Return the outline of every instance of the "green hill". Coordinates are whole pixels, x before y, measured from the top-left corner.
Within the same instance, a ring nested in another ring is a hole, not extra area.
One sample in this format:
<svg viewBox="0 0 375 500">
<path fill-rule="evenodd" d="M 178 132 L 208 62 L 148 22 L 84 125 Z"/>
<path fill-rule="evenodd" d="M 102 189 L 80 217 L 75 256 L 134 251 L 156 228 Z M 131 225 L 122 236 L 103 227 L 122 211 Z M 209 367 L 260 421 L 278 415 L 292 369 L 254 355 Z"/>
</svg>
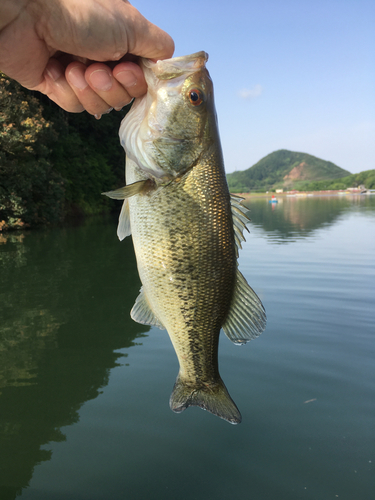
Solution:
<svg viewBox="0 0 375 500">
<path fill-rule="evenodd" d="M 235 172 L 227 175 L 229 187 L 232 192 L 244 192 L 260 190 L 269 190 L 273 188 L 284 188 L 289 189 L 297 187 L 303 182 L 310 181 L 316 181 L 337 179 L 350 175 L 350 172 L 339 167 L 331 162 L 326 161 L 305 153 L 295 152 L 284 150 L 278 150 L 268 155 L 247 170 Z"/>
<path fill-rule="evenodd" d="M 352 174 L 338 179 L 330 180 L 319 181 L 301 182 L 297 189 L 303 191 L 309 191 L 332 190 L 339 190 L 346 189 L 352 187 L 356 187 L 363 186 L 367 189 L 375 189 L 375 169 L 364 171 L 356 174 Z"/>
</svg>

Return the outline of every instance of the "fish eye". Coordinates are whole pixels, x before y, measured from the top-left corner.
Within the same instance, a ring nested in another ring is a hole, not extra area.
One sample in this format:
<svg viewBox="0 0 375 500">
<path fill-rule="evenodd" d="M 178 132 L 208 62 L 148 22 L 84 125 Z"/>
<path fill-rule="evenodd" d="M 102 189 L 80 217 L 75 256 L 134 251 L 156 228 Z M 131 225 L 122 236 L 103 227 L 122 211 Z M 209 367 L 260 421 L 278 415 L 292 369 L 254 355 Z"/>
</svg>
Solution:
<svg viewBox="0 0 375 500">
<path fill-rule="evenodd" d="M 204 95 L 202 91 L 196 88 L 192 88 L 194 89 L 189 90 L 188 95 L 189 100 L 192 105 L 195 106 L 199 106 L 204 100 Z"/>
</svg>

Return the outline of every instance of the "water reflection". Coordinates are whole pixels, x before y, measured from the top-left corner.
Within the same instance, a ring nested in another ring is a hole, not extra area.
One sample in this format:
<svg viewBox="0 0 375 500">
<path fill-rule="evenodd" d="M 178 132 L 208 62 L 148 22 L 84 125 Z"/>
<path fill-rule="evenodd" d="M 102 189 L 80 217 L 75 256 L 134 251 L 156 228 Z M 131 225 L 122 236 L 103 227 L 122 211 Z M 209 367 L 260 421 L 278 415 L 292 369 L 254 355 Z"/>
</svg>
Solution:
<svg viewBox="0 0 375 500">
<path fill-rule="evenodd" d="M 250 210 L 250 217 L 253 225 L 263 229 L 271 240 L 277 243 L 284 243 L 309 236 L 319 228 L 331 226 L 348 211 L 352 211 L 355 206 L 359 206 L 373 212 L 375 208 L 375 196 L 357 195 L 349 195 L 347 196 L 326 196 L 278 197 L 278 203 L 269 203 L 269 199 L 250 197 L 245 198 L 244 203 Z"/>
<path fill-rule="evenodd" d="M 115 350 L 134 345 L 135 339 L 141 337 L 149 328 L 133 322 L 128 315 L 140 288 L 131 241 L 119 244 L 115 234 L 115 220 L 92 219 L 86 226 L 20 234 L 2 235 L 0 244 L 0 499 L 14 499 L 30 481 L 35 465 L 50 458 L 50 452 L 39 449 L 46 443 L 65 439 L 59 428 L 72 424 L 78 420 L 78 410 L 85 401 L 95 398 L 107 383 L 110 370 L 118 364 L 119 353 Z"/>
<path fill-rule="evenodd" d="M 90 219 L 84 226 L 0 236 L 0 500 L 14 499 L 29 483 L 36 465 L 51 458 L 50 452 L 41 448 L 52 441 L 65 441 L 64 428 L 78 421 L 80 407 L 87 401 L 96 397 L 108 382 L 110 371 L 121 362 L 118 350 L 132 347 L 149 329 L 133 322 L 128 315 L 140 288 L 131 241 L 127 239 L 120 244 L 115 234 L 116 221 L 111 219 Z M 284 242 L 310 237 L 320 228 L 331 225 L 360 206 L 362 214 L 369 213 L 373 218 L 375 211 L 375 196 L 362 197 L 285 199 L 272 208 L 266 199 L 250 199 L 248 203 L 253 224 L 271 241 Z M 303 268 L 303 262 L 295 273 L 296 250 L 269 268 L 272 284 L 267 290 L 269 311 L 279 309 L 285 332 L 291 331 L 296 323 L 286 323 L 281 313 L 287 300 L 293 303 L 309 298 L 293 320 L 306 326 L 306 307 L 311 309 L 310 327 L 315 325 L 317 308 L 321 308 L 321 297 L 307 286 L 317 286 L 312 274 L 315 268 Z M 330 274 L 330 285 L 335 292 L 355 290 L 355 301 L 350 295 L 344 297 L 347 305 L 359 304 L 358 289 L 362 292 L 361 309 L 371 287 L 369 270 L 362 274 L 358 269 L 349 273 L 345 266 L 345 273 Z M 155 426 L 154 418 L 150 418 L 149 429 L 142 428 L 137 437 L 146 436 L 141 446 L 134 441 L 127 467 L 136 473 L 140 464 L 144 465 L 144 451 Z M 338 323 L 339 329 L 332 343 L 336 353 L 336 340 L 345 328 L 350 329 L 348 344 L 353 337 L 347 318 L 340 323 L 334 316 L 337 307 L 341 316 L 342 304 L 336 305 L 336 295 L 330 303 L 326 294 L 327 318 L 334 317 L 334 324 Z M 173 469 L 176 442 L 181 442 L 182 435 L 177 423 L 178 435 L 160 424 L 163 447 L 169 438 L 168 458 Z M 151 489 L 160 474 L 162 462 L 154 469 L 155 460 L 150 460 L 148 474 L 154 471 L 153 481 L 149 482 Z M 247 477 L 240 468 L 247 458 L 240 455 L 231 472 Z M 330 252 L 324 271 L 336 264 L 336 246 Z M 159 441 L 154 438 L 154 458 L 161 460 Z M 361 311 L 357 319 L 352 309 L 351 321 L 370 321 Z M 274 352 L 279 353 L 271 360 L 282 370 L 275 360 L 279 358 L 280 345 L 275 342 Z M 185 449 L 196 453 L 187 437 Z M 310 331 L 303 339 L 312 339 L 316 333 Z M 259 272 L 264 276 L 266 265 L 259 265 Z M 264 360 L 268 358 L 272 348 L 269 343 Z M 213 446 L 220 442 L 216 436 L 211 436 Z M 350 255 L 340 263 L 356 260 Z M 197 457 L 189 455 L 189 467 Z M 246 269 L 245 248 L 241 255 Z M 289 414 L 284 428 L 290 428 Z M 330 287 L 324 286 L 324 293 L 329 294 Z M 279 449 L 280 457 L 285 455 L 285 449 Z M 218 448 L 217 457 L 226 450 Z M 134 479 L 135 488 L 139 486 L 139 479 Z M 133 467 L 133 453 L 138 455 Z M 320 348 L 318 342 L 314 348 L 318 353 Z M 297 295 L 292 294 L 294 287 L 299 291 Z M 121 414 L 121 426 L 126 415 Z M 107 470 L 117 465 L 111 462 Z M 263 262 L 268 263 L 270 252 Z M 282 348 L 288 350 L 283 339 Z M 259 384 L 259 393 L 265 388 Z M 283 292 L 280 300 L 279 286 Z M 171 476 L 167 475 L 165 487 Z M 360 277 L 362 281 L 351 281 Z"/>
</svg>

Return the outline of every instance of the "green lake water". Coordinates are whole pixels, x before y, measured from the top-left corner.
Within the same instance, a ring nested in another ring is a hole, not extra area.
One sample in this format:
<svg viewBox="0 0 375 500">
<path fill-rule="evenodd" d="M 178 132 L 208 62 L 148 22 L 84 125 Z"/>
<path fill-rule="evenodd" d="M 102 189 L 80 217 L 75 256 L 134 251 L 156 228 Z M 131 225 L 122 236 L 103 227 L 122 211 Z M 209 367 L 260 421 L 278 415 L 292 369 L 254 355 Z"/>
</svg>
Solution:
<svg viewBox="0 0 375 500">
<path fill-rule="evenodd" d="M 128 314 L 141 288 L 130 238 L 121 243 L 116 238 L 116 219 L 109 217 L 88 219 L 83 225 L 0 235 L 0 500 L 43 500 L 200 499 L 237 500 L 372 500 L 375 488 L 375 196 L 353 196 L 285 198 L 272 205 L 265 199 L 249 200 L 251 222 L 239 261 L 242 272 L 263 301 L 269 319 L 265 333 L 242 348 L 234 345 L 222 334 L 219 350 L 220 373 L 242 414 L 243 422 L 236 427 L 195 407 L 177 415 L 169 409 L 168 401 L 179 367 L 167 332 L 134 323 Z"/>
</svg>

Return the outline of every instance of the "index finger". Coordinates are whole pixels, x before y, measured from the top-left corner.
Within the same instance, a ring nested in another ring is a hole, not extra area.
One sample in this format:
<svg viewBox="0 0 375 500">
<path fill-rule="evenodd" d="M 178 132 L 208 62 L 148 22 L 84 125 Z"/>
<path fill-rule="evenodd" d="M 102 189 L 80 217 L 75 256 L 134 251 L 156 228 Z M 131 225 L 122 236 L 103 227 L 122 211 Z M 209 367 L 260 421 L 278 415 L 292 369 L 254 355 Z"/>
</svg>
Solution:
<svg viewBox="0 0 375 500">
<path fill-rule="evenodd" d="M 147 85 L 145 79 L 142 69 L 138 65 L 133 62 L 129 61 L 122 61 L 116 65 L 113 69 L 113 75 L 118 82 L 125 88 L 130 96 L 136 98 L 146 93 L 147 89 Z"/>
</svg>

